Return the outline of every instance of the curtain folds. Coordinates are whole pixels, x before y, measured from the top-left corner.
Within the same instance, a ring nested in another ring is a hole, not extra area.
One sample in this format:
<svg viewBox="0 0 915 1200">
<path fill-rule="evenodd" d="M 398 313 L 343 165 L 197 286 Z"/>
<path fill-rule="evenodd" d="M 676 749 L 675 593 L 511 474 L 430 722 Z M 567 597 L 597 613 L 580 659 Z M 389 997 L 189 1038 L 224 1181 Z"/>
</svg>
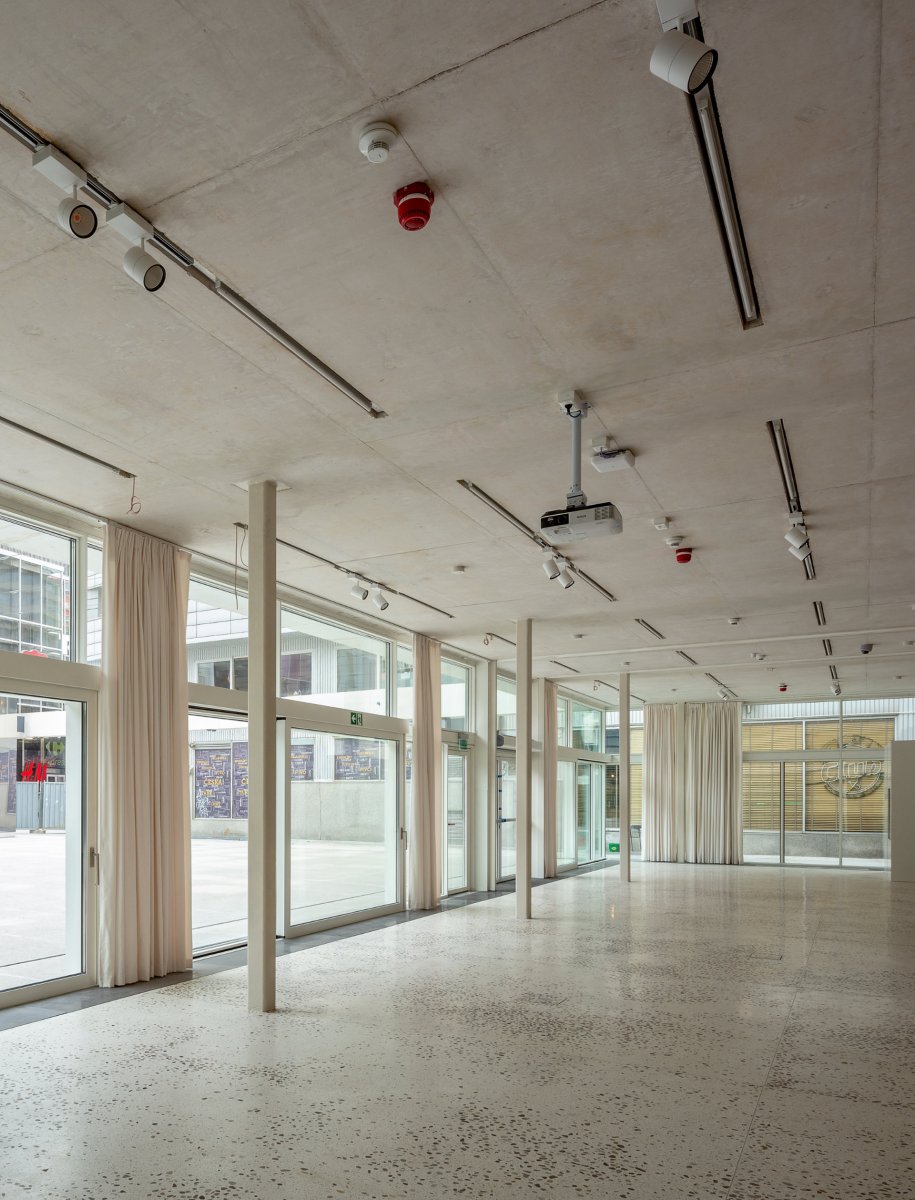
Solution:
<svg viewBox="0 0 915 1200">
<path fill-rule="evenodd" d="M 190 823 L 188 784 L 186 626 L 190 556 L 171 544 L 109 522 L 105 539 L 103 589 L 103 677 L 101 698 L 100 863 L 100 927 L 99 972 L 101 986 L 118 986 L 190 968 L 192 955 L 190 901 Z"/>
<path fill-rule="evenodd" d="M 742 860 L 742 760 L 740 702 L 717 703 L 687 703 L 685 707 L 685 761 L 686 861 L 696 863 L 739 864 Z"/>
<path fill-rule="evenodd" d="M 677 815 L 676 801 L 679 760 L 677 740 L 677 709 L 675 704 L 649 704 L 644 707 L 644 740 L 643 763 L 644 794 L 643 807 L 643 858 L 647 861 L 669 862 L 678 860 Z"/>
<path fill-rule="evenodd" d="M 442 887 L 442 803 L 441 674 L 440 643 L 417 633 L 414 637 L 414 706 L 412 787 L 408 820 L 407 907 L 412 910 L 437 908 L 440 903 Z"/>
<path fill-rule="evenodd" d="M 558 876 L 556 797 L 558 765 L 557 745 L 558 741 L 557 701 L 558 693 L 557 684 L 546 679 L 544 688 L 543 737 L 543 823 L 544 874 L 547 879 Z"/>
</svg>

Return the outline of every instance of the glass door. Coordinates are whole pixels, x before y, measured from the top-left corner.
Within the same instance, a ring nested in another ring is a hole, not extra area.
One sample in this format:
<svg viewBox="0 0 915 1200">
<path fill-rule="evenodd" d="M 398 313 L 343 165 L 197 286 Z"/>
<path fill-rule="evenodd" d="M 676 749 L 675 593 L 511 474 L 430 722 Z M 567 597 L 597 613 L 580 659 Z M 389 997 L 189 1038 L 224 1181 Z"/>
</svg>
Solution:
<svg viewBox="0 0 915 1200">
<path fill-rule="evenodd" d="M 605 829 L 605 764 L 578 760 L 576 764 L 576 862 L 580 865 L 606 858 Z"/>
<path fill-rule="evenodd" d="M 247 916 L 248 738 L 246 721 L 192 710 L 189 715 L 189 758 L 191 834 L 191 895 L 193 952 L 197 953 L 247 941 Z"/>
<path fill-rule="evenodd" d="M 516 870 L 516 802 L 517 798 L 516 785 L 516 764 L 514 756 L 508 757 L 500 756 L 497 760 L 496 830 L 497 882 L 514 879 Z"/>
<path fill-rule="evenodd" d="M 300 727 L 286 720 L 285 893 L 287 935 L 295 936 L 315 928 L 344 923 L 402 908 L 401 809 L 399 775 L 402 738 L 364 734 L 354 735 L 345 727 Z"/>
<path fill-rule="evenodd" d="M 590 861 L 597 861 L 606 858 L 605 814 L 605 792 L 606 784 L 605 779 L 606 769 L 604 764 L 591 763 L 591 824 Z"/>
<path fill-rule="evenodd" d="M 466 752 L 445 746 L 444 794 L 445 822 L 443 877 L 443 893 L 448 894 L 465 890 L 468 886 L 468 757 Z"/>
<path fill-rule="evenodd" d="M 576 818 L 575 775 L 576 763 L 561 759 L 558 764 L 556 802 L 557 832 L 557 869 L 567 869 L 576 865 Z"/>
<path fill-rule="evenodd" d="M 0 691 L 0 1005 L 19 1003 L 93 984 L 95 976 L 95 852 L 88 843 L 94 819 L 90 820 L 89 795 L 94 795 L 95 779 L 87 746 L 94 746 L 94 702 Z"/>
</svg>

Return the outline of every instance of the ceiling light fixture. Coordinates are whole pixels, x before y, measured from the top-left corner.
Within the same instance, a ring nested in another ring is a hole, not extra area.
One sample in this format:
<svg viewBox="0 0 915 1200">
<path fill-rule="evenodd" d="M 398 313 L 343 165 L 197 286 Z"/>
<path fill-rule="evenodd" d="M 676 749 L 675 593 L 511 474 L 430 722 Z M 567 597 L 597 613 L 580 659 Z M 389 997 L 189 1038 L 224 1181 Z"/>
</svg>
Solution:
<svg viewBox="0 0 915 1200">
<path fill-rule="evenodd" d="M 770 436 L 785 494 L 788 510 L 788 517 L 793 527 L 785 536 L 789 543 L 789 551 L 797 558 L 803 562 L 806 578 L 811 581 L 816 576 L 803 507 L 801 503 L 790 449 L 784 424 L 781 419 L 767 421 L 766 426 Z M 801 538 L 799 545 L 793 544 L 802 531 L 806 536 Z M 817 612 L 818 625 L 820 616 Z"/>
<path fill-rule="evenodd" d="M 564 564 L 556 577 L 557 581 L 563 589 L 568 589 L 572 587 L 576 580 L 568 568 L 568 566 Z"/>
<path fill-rule="evenodd" d="M 800 523 L 795 525 L 784 535 L 790 546 L 794 548 L 799 548 L 809 541 L 809 536 L 805 524 Z"/>
<path fill-rule="evenodd" d="M 369 596 L 369 591 L 358 579 L 354 579 L 350 591 L 350 595 L 354 598 L 364 601 Z"/>
<path fill-rule="evenodd" d="M 32 166 L 58 187 L 71 194 L 58 204 L 56 218 L 58 225 L 72 236 L 82 240 L 88 239 L 96 232 L 98 220 L 95 210 L 89 205 L 78 199 L 78 189 L 85 186 L 88 177 L 85 171 L 55 147 L 49 144 L 33 151 Z"/>
<path fill-rule="evenodd" d="M 664 34 L 655 47 L 649 64 L 652 73 L 686 93 L 711 200 L 715 214 L 731 280 L 744 328 L 762 324 L 760 310 L 728 160 L 711 77 L 717 63 L 717 52 L 705 44 L 700 20 L 695 0 L 657 0 L 657 7 Z"/>
<path fill-rule="evenodd" d="M 468 480 L 460 479 L 455 481 L 471 494 L 507 521 L 521 533 L 540 548 L 544 553 L 551 554 L 555 552 L 555 547 L 544 538 L 538 535 L 518 518 L 476 484 Z M 585 572 L 576 566 L 567 558 L 562 559 L 568 571 L 585 583 L 609 602 L 616 602 L 615 596 Z"/>
<path fill-rule="evenodd" d="M 371 593 L 371 601 L 379 611 L 385 611 L 389 606 L 389 602 L 382 592 L 380 588 L 374 587 Z"/>
<path fill-rule="evenodd" d="M 544 572 L 551 581 L 559 576 L 561 569 L 559 562 L 555 555 L 550 555 L 542 564 Z"/>
<path fill-rule="evenodd" d="M 375 406 L 371 400 L 241 295 L 231 288 L 160 230 L 156 229 L 149 240 L 193 280 L 228 304 L 342 394 L 354 402 L 370 416 L 377 419 L 387 416 L 384 410 Z M 41 135 L 4 106 L 0 105 L 0 128 L 35 154 L 45 148 L 55 150 L 58 156 L 66 158 Z M 95 177 L 83 171 L 78 163 L 74 167 L 85 175 L 84 191 L 107 210 L 120 204 L 119 197 Z"/>
<path fill-rule="evenodd" d="M 106 211 L 106 227 L 110 226 L 118 233 L 135 244 L 127 252 L 123 261 L 123 269 L 127 275 L 149 292 L 156 292 L 163 286 L 166 276 L 165 267 L 145 251 L 145 243 L 152 238 L 155 232 L 152 225 L 123 202 L 113 206 Z"/>
<path fill-rule="evenodd" d="M 679 29 L 674 28 L 665 32 L 654 48 L 650 61 L 650 69 L 653 74 L 691 96 L 700 90 L 711 78 L 717 64 L 717 51 Z"/>
</svg>

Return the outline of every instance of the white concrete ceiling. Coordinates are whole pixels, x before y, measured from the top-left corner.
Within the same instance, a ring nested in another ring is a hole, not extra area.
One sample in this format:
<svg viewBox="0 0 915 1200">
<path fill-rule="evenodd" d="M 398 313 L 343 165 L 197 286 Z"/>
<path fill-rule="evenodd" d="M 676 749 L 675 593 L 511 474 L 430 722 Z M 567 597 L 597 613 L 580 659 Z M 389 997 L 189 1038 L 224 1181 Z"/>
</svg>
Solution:
<svg viewBox="0 0 915 1200">
<path fill-rule="evenodd" d="M 454 613 L 450 621 L 395 597 L 387 616 L 477 653 L 502 656 L 515 617 L 533 616 L 538 672 L 561 675 L 551 658 L 610 681 L 628 661 L 644 699 L 714 698 L 708 669 L 746 700 L 829 695 L 822 636 L 831 636 L 845 696 L 911 694 L 915 688 L 915 489 L 912 384 L 915 332 L 914 10 L 909 0 L 706 1 L 699 6 L 707 40 L 721 52 L 716 91 L 765 324 L 744 332 L 731 293 L 685 102 L 646 68 L 659 28 L 654 1 L 262 0 L 159 0 L 37 0 L 5 10 L 0 57 L 0 99 L 325 360 L 389 414 L 375 422 L 174 266 L 156 296 L 142 295 L 119 269 L 124 244 L 109 231 L 78 245 L 52 222 L 59 194 L 30 168 L 28 151 L 0 132 L 0 413 L 137 473 L 143 505 L 138 527 L 230 561 L 246 501 L 235 482 L 271 473 L 292 486 L 280 498 L 280 536 Z M 568 483 L 568 432 L 554 396 L 577 386 L 592 404 L 584 437 L 608 433 L 637 454 L 635 472 L 584 477 L 589 500 L 612 499 L 624 515 L 623 536 L 575 545 L 572 558 L 619 598 L 611 605 L 580 582 L 566 593 L 545 579 L 536 548 L 456 484 L 470 478 L 535 528 L 544 509 L 562 506 Z M 6 429 L 0 433 L 0 477 L 122 520 L 130 492 L 113 476 Z M 765 422 L 785 420 L 819 576 L 811 583 L 785 547 L 785 503 Z M 408 235 L 397 227 L 390 193 L 415 179 L 429 179 L 438 194 L 428 230 Z M 342 575 L 284 550 L 282 579 L 332 601 L 349 599 Z M 404 134 L 386 164 L 371 167 L 355 149 L 362 123 L 383 115 Z M 695 549 L 691 564 L 679 567 L 650 520 L 664 514 Z M 685 645 L 702 669 L 689 673 L 674 648 Z M 634 622 L 640 616 L 667 635 L 659 643 Z M 817 628 L 812 601 L 825 604 L 828 626 Z"/>
</svg>

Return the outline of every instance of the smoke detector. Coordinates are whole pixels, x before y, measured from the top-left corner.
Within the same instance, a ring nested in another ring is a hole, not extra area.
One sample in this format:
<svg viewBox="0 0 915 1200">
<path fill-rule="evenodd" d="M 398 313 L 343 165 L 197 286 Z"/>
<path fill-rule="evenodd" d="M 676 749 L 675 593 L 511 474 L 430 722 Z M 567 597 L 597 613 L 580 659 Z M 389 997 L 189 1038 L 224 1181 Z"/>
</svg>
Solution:
<svg viewBox="0 0 915 1200">
<path fill-rule="evenodd" d="M 674 535 L 665 539 L 667 546 L 675 550 L 681 546 L 684 540 L 683 536 L 679 535 Z"/>
<path fill-rule="evenodd" d="M 398 138 L 398 133 L 395 127 L 389 123 L 377 121 L 366 125 L 360 135 L 358 144 L 360 152 L 371 163 L 376 164 L 386 162 L 391 148 Z"/>
</svg>

